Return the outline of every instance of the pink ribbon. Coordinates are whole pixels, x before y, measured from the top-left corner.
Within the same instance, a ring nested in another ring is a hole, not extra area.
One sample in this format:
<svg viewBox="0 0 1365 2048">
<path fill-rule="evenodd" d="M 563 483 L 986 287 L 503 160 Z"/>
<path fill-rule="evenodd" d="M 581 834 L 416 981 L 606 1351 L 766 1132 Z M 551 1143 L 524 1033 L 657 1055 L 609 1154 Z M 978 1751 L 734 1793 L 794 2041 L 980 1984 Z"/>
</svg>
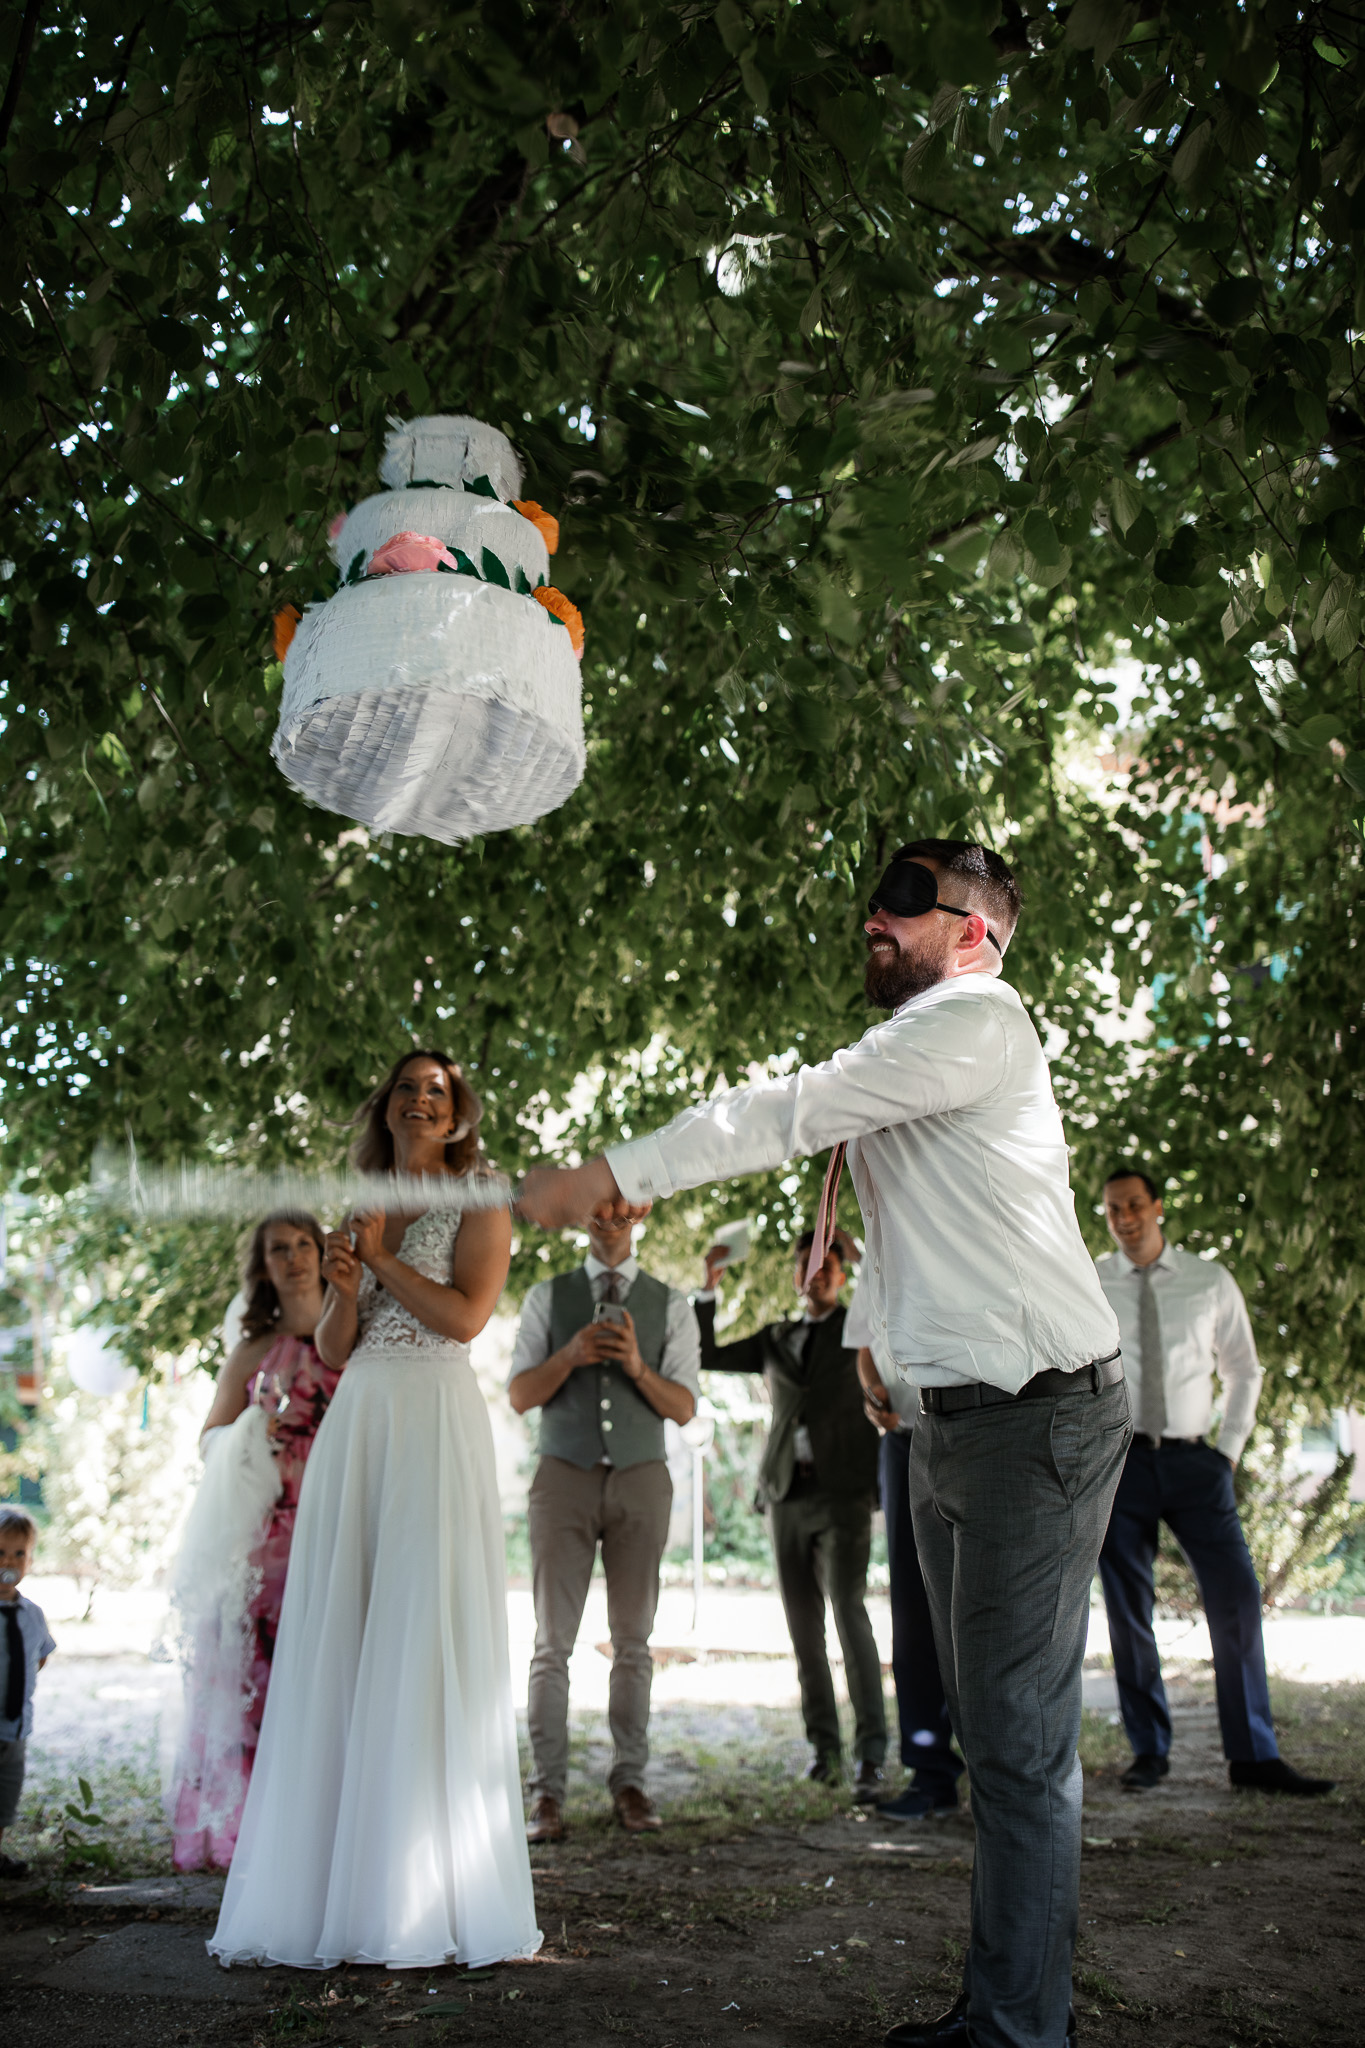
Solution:
<svg viewBox="0 0 1365 2048">
<path fill-rule="evenodd" d="M 805 1274 L 805 1283 L 808 1287 L 823 1265 L 835 1230 L 835 1219 L 838 1188 L 845 1160 L 846 1144 L 841 1142 L 832 1150 L 815 1219 L 814 1234 Z"/>
</svg>

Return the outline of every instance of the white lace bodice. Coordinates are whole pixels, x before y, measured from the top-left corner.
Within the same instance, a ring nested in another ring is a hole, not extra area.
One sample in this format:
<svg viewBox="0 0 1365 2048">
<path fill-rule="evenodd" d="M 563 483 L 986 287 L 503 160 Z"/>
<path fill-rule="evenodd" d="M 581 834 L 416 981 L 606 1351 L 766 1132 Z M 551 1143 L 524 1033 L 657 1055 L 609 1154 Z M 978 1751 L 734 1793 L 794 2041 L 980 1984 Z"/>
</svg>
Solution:
<svg viewBox="0 0 1365 2048">
<path fill-rule="evenodd" d="M 423 1324 L 377 1283 L 369 1267 L 364 1270 L 357 1298 L 358 1336 L 349 1364 L 365 1353 L 392 1347 L 445 1350 L 465 1349 Z M 460 1221 L 459 1211 L 428 1210 L 407 1227 L 397 1255 L 426 1278 L 449 1285 L 452 1275 L 452 1252 Z"/>
</svg>

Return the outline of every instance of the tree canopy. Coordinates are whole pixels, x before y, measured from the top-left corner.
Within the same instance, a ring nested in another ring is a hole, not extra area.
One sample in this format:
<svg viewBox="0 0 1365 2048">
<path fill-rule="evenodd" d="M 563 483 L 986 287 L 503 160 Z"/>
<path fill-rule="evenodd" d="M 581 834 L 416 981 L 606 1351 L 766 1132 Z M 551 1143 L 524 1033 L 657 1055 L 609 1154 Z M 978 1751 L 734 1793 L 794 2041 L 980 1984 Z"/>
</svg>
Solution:
<svg viewBox="0 0 1365 2048">
<path fill-rule="evenodd" d="M 1224 1250 L 1250 1295 L 1267 1359 L 1331 1398 L 1361 1381 L 1359 917 L 1365 760 L 1362 623 L 1365 90 L 1357 9 L 1274 0 L 1025 0 L 787 0 L 254 4 L 29 4 L 5 29 L 0 416 L 4 431 L 4 1155 L 13 1186 L 58 1192 L 82 1181 L 98 1138 L 164 1151 L 335 1155 L 341 1120 L 402 1043 L 447 1043 L 470 1067 L 501 1163 L 514 1167 L 541 1143 L 661 1119 L 676 1096 L 776 1056 L 817 1058 L 862 1029 L 860 907 L 885 852 L 912 834 L 979 834 L 1016 862 L 1028 905 L 1007 964 L 1052 1050 L 1086 1218 L 1109 1160 L 1138 1149 L 1167 1176 L 1185 1242 Z M 554 576 L 586 616 L 587 779 L 568 805 L 536 826 L 455 849 L 370 837 L 295 797 L 273 767 L 272 613 L 329 593 L 328 521 L 373 488 L 386 415 L 465 410 L 504 427 L 527 461 L 527 489 L 564 522 Z M 811 1193 L 811 1168 L 676 1209 L 661 1240 L 695 1243 L 723 1210 L 763 1209 L 779 1248 Z M 1144 990 L 1147 1036 L 1114 1032 Z"/>
</svg>

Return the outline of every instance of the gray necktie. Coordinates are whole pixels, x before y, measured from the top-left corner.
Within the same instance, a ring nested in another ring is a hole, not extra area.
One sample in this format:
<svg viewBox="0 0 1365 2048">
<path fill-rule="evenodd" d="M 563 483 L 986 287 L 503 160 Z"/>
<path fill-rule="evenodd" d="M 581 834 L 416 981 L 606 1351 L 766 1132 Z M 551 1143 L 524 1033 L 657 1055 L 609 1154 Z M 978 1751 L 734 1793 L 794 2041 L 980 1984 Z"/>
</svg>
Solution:
<svg viewBox="0 0 1365 2048">
<path fill-rule="evenodd" d="M 604 1277 L 601 1299 L 604 1303 L 619 1304 L 620 1300 L 620 1276 L 616 1268 L 611 1268 Z"/>
<path fill-rule="evenodd" d="M 1138 1326 L 1142 1373 L 1138 1431 L 1159 1443 L 1164 1433 L 1167 1418 L 1164 1384 L 1164 1356 L 1158 1312 L 1153 1283 L 1154 1263 L 1140 1269 Z"/>
</svg>

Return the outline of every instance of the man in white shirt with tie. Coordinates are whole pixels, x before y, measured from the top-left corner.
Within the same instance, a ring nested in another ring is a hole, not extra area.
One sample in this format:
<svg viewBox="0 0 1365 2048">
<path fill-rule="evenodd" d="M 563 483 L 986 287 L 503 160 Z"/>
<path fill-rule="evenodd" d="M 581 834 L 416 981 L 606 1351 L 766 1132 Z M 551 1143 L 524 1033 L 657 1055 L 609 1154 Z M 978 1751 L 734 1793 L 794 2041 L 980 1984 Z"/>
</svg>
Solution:
<svg viewBox="0 0 1365 2048">
<path fill-rule="evenodd" d="M 969 1771 L 976 1832 L 971 1933 L 961 1998 L 939 2020 L 893 2027 L 891 2048 L 1061 2048 L 1071 2037 L 1071 1965 L 1078 1915 L 1082 1778 L 1077 1753 L 1089 1590 L 1131 1429 L 1116 1326 L 1076 1224 L 1064 1135 L 1039 1037 L 1016 991 L 999 977 L 1022 901 L 1012 871 L 995 852 L 960 840 L 920 840 L 894 853 L 869 902 L 865 992 L 872 1006 L 893 1013 L 825 1061 L 694 1104 L 661 1131 L 619 1145 L 573 1169 L 537 1168 L 525 1181 L 520 1213 L 549 1226 L 783 1164 L 843 1144 L 865 1224 L 869 1331 L 921 1397 L 909 1468 L 917 1541 L 953 1723 Z M 823 1261 L 833 1202 L 828 1181 L 811 1262 Z"/>
<path fill-rule="evenodd" d="M 1120 1704 L 1134 1759 L 1121 1781 L 1129 1791 L 1150 1791 L 1168 1774 L 1171 1726 L 1153 1626 L 1153 1569 L 1162 1519 L 1176 1536 L 1196 1576 L 1210 1631 L 1222 1739 L 1233 1787 L 1313 1797 L 1333 1790 L 1333 1781 L 1301 1775 L 1280 1757 L 1271 1715 L 1261 1624 L 1261 1591 L 1237 1512 L 1232 1473 L 1254 1426 L 1262 1375 L 1244 1297 L 1225 1267 L 1172 1246 L 1165 1239 L 1163 1202 L 1157 1183 L 1140 1165 L 1123 1161 L 1107 1179 L 1103 1189 L 1107 1224 L 1119 1249 L 1096 1261 L 1101 1285 L 1117 1316 L 1136 1427 L 1099 1562 Z M 1214 1416 L 1216 1373 L 1225 1401 L 1216 1448 L 1206 1441 Z"/>
</svg>

